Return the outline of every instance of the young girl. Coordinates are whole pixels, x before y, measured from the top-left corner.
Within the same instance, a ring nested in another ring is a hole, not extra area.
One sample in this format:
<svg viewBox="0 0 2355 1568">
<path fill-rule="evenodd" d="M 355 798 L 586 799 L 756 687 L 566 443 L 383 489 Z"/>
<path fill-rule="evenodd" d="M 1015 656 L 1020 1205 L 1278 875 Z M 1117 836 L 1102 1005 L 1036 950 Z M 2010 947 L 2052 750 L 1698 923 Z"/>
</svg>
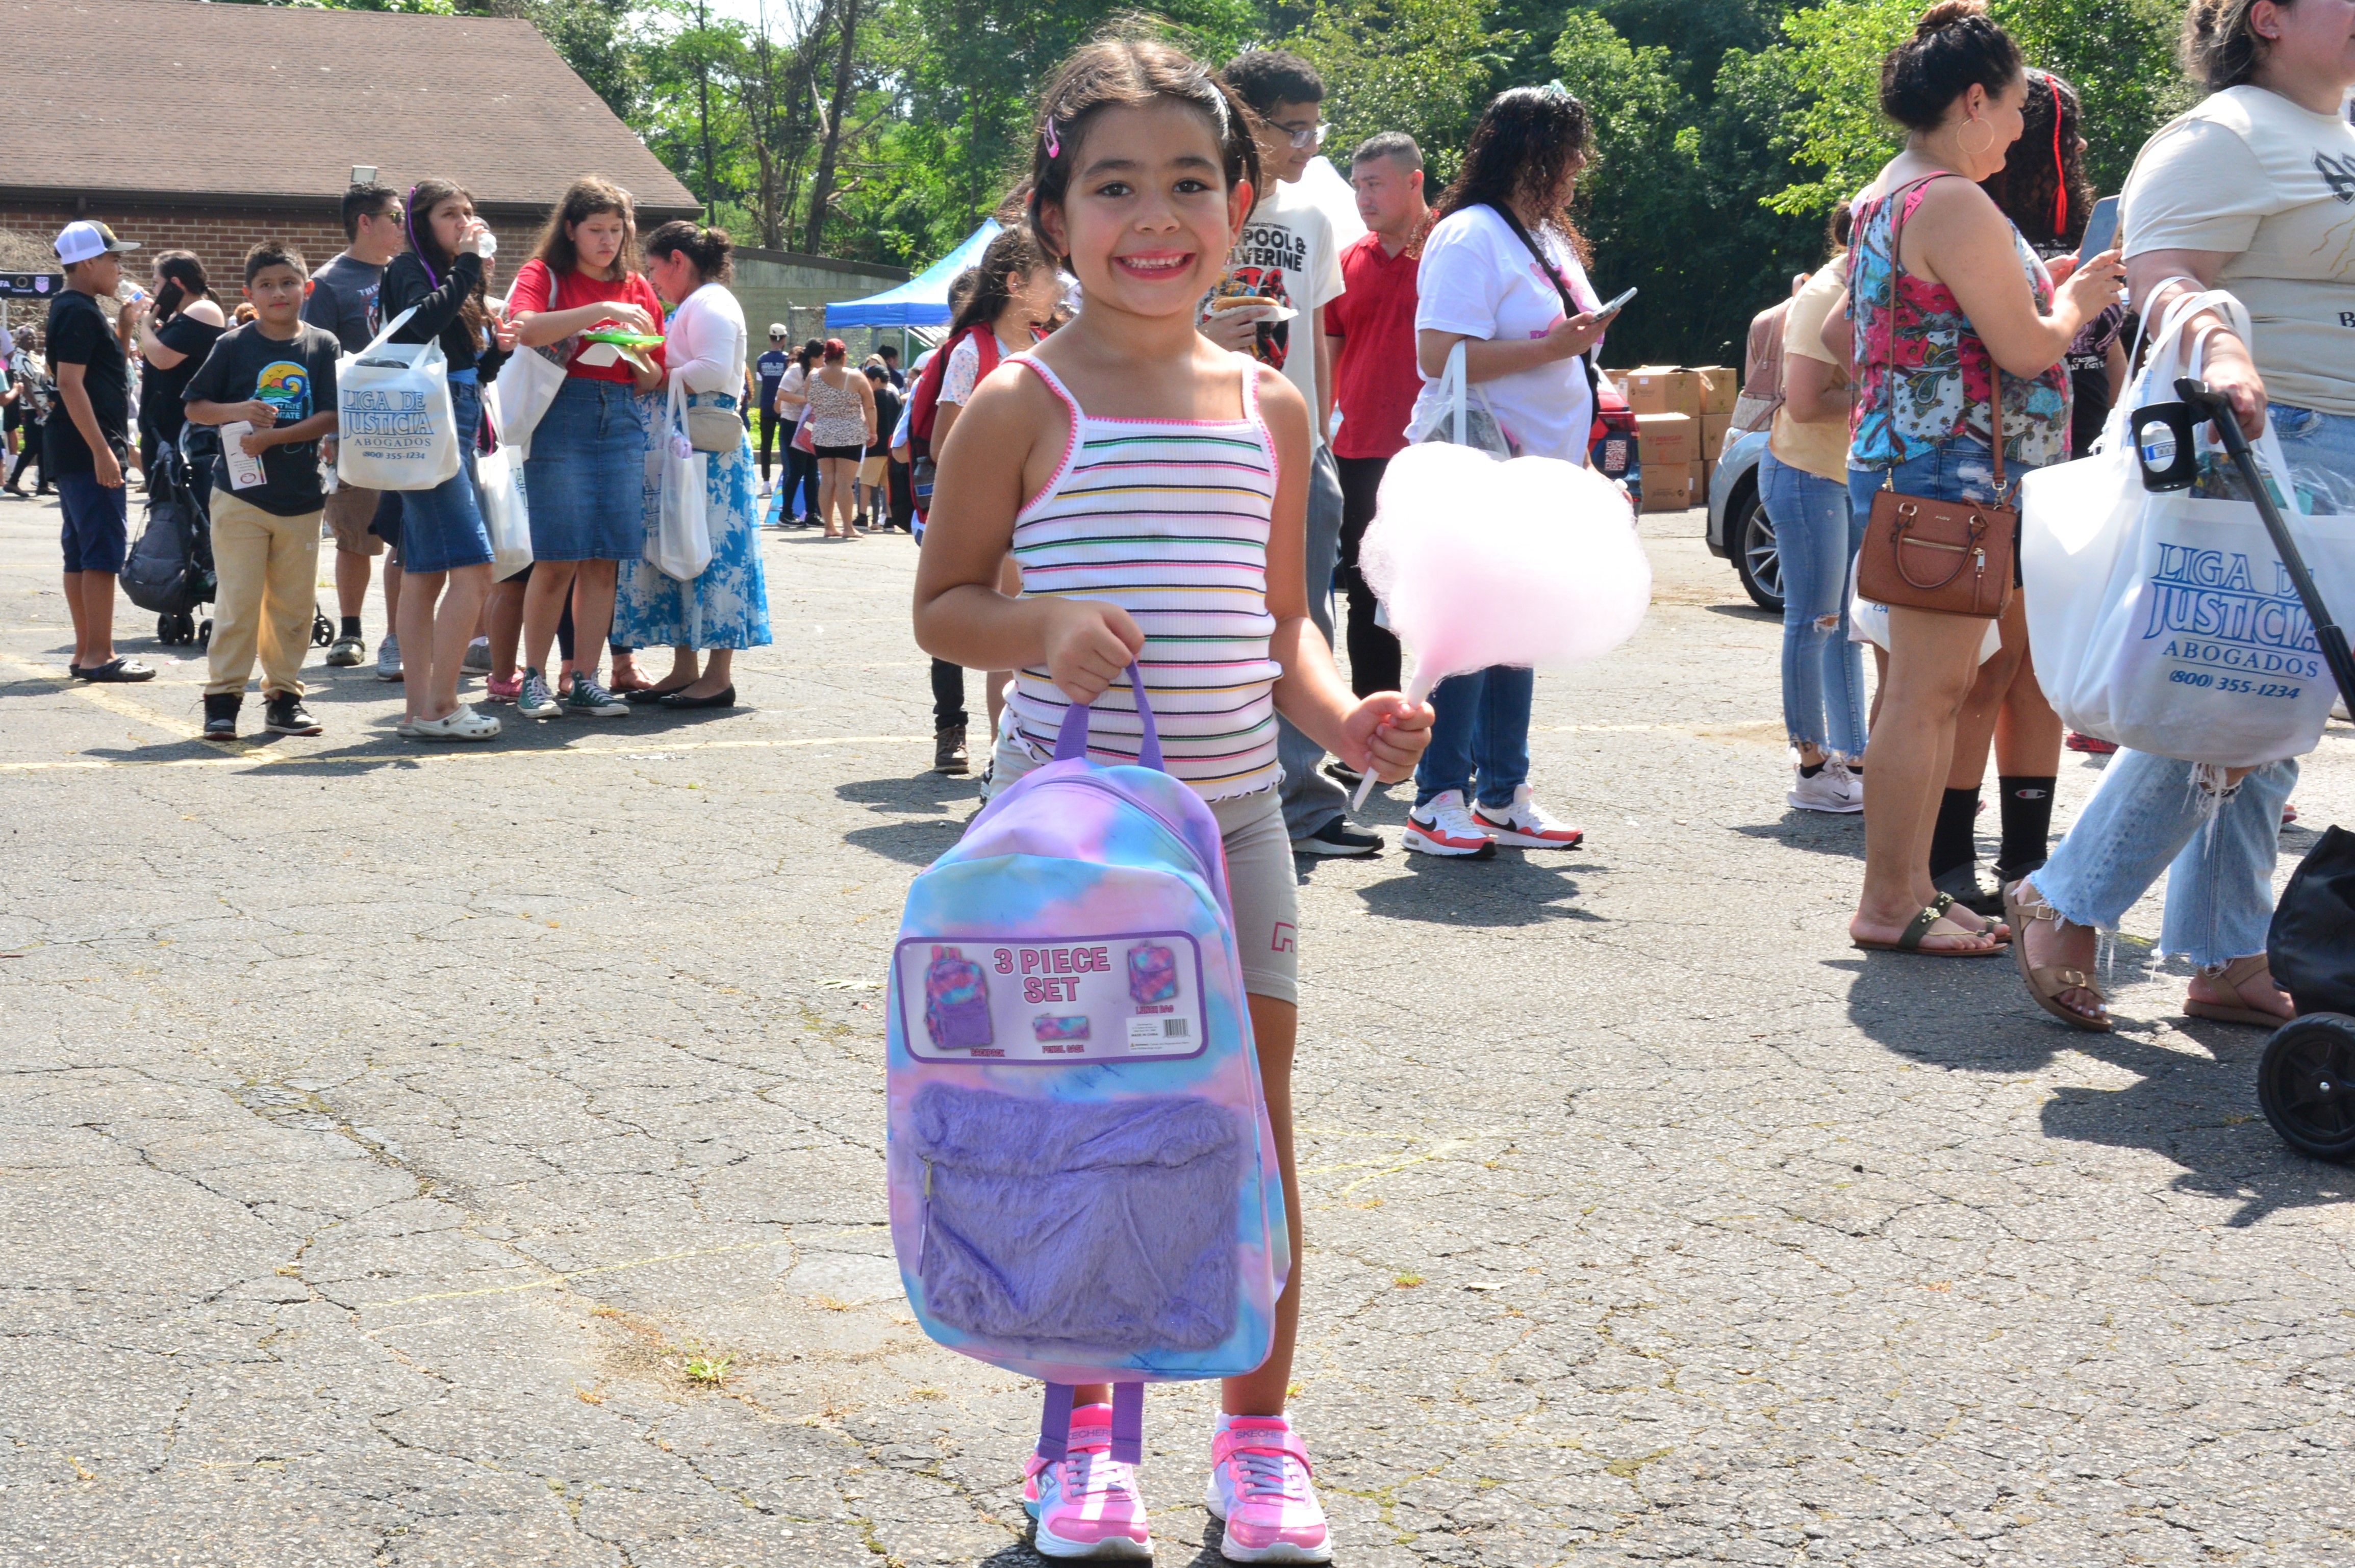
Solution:
<svg viewBox="0 0 2355 1568">
<path fill-rule="evenodd" d="M 877 443 L 876 411 L 872 393 L 864 377 L 847 367 L 846 344 L 839 339 L 827 339 L 824 344 L 821 362 L 808 372 L 804 389 L 809 410 L 809 425 L 819 471 L 819 512 L 827 539 L 852 539 L 860 534 L 854 515 L 857 474 L 867 450 Z"/>
<path fill-rule="evenodd" d="M 1311 440 L 1306 405 L 1282 374 L 1218 348 L 1195 331 L 1195 313 L 1252 207 L 1257 160 L 1243 109 L 1205 69 L 1157 42 L 1103 41 L 1079 51 L 1047 89 L 1032 158 L 1030 218 L 1042 244 L 1080 278 L 1087 304 L 1071 326 L 986 376 L 965 405 L 946 446 L 914 597 L 917 638 L 929 652 L 964 666 L 1019 672 L 994 763 L 1003 784 L 1044 763 L 1069 704 L 1097 702 L 1090 754 L 1103 762 L 1134 762 L 1142 728 L 1121 673 L 1139 662 L 1171 772 L 1200 791 L 1222 829 L 1251 1016 L 1282 1167 L 1295 1264 L 1278 1305 L 1273 1353 L 1255 1372 L 1225 1382 L 1208 1496 L 1231 1561 L 1326 1562 L 1331 1550 L 1302 1446 L 1284 1416 L 1300 1304 L 1300 1209 L 1291 1137 L 1290 1072 L 1296 1031 L 1296 888 L 1275 789 L 1277 710 L 1330 752 L 1388 780 L 1405 778 L 1426 743 L 1431 711 L 1391 692 L 1355 699 L 1307 616 L 1303 541 Z M 1107 1390 L 1077 1390 L 1068 1457 L 1028 1463 L 1025 1502 L 1038 1517 L 1037 1548 L 1047 1556 L 1150 1556 L 1149 1530 L 1133 1471 L 1113 1459 Z M 998 592 L 998 568 L 1010 548 L 1025 567 L 1020 598 Z"/>
<path fill-rule="evenodd" d="M 519 717 L 619 716 L 630 709 L 594 678 L 611 624 L 619 562 L 639 556 L 645 541 L 641 501 L 646 429 L 634 394 L 651 393 L 663 380 L 662 350 L 649 350 L 650 371 L 635 370 L 627 360 L 591 366 L 573 354 L 566 380 L 534 432 L 526 465 L 534 564 L 526 597 L 523 649 L 526 671 L 517 704 Z M 638 257 L 631 199 L 625 191 L 596 176 L 585 176 L 568 188 L 540 236 L 535 257 L 519 270 L 509 301 L 524 346 L 547 346 L 606 323 L 645 334 L 661 333 L 661 302 L 635 269 Z M 542 672 L 577 578 L 581 588 L 574 609 L 579 661 L 562 694 L 552 693 Z"/>
<path fill-rule="evenodd" d="M 396 343 L 440 342 L 448 363 L 447 383 L 462 453 L 461 471 L 430 491 L 406 493 L 402 498 L 401 548 L 404 578 L 397 631 L 404 654 L 405 715 L 399 734 L 422 740 L 486 741 L 501 733 L 500 721 L 461 704 L 456 694 L 464 653 L 492 586 L 493 547 L 475 494 L 475 433 L 481 422 L 481 379 L 495 376 L 515 344 L 515 328 L 494 318 L 485 302 L 484 247 L 491 231 L 474 211 L 469 193 L 447 180 L 427 179 L 411 187 L 405 208 L 411 248 L 387 266 L 378 302 L 387 321 L 412 308 L 415 313 L 392 335 Z"/>
</svg>

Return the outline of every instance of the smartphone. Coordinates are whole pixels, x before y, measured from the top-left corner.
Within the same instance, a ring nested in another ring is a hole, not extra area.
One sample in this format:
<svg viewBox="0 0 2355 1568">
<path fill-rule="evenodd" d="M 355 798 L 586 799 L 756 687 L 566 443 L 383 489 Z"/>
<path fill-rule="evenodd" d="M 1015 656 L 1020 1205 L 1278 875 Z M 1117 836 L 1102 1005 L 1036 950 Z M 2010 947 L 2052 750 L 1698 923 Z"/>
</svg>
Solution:
<svg viewBox="0 0 2355 1568">
<path fill-rule="evenodd" d="M 2078 254 L 2081 260 L 2086 260 L 2112 248 L 2116 242 L 2119 196 L 2109 196 L 2099 198 L 2092 210 Z"/>
<path fill-rule="evenodd" d="M 1638 289 L 1632 287 L 1619 295 L 1600 306 L 1596 313 L 1599 316 L 1609 316 L 1619 311 L 1638 293 Z"/>
</svg>

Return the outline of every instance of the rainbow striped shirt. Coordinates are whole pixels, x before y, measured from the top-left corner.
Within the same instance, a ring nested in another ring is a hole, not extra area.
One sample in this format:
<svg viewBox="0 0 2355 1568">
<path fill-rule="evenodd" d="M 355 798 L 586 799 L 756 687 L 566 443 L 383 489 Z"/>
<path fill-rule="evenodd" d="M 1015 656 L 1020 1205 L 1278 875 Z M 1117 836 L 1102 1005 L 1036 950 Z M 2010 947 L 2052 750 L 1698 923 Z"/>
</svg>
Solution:
<svg viewBox="0 0 2355 1568">
<path fill-rule="evenodd" d="M 1012 542 L 1027 596 L 1046 594 L 1107 600 L 1129 612 L 1147 636 L 1139 663 L 1169 771 L 1211 800 L 1272 788 L 1280 779 L 1273 685 L 1284 672 L 1268 653 L 1274 621 L 1266 606 L 1266 560 L 1278 464 L 1257 400 L 1257 367 L 1244 366 L 1242 418 L 1208 421 L 1124 420 L 1090 417 L 1046 366 L 1026 354 L 1013 360 L 1039 375 L 1070 410 L 1071 432 L 1062 461 L 1045 488 L 1018 513 Z M 1050 756 L 1069 702 L 1041 666 L 1018 671 L 1010 705 L 1020 736 L 1037 755 Z M 1091 727 L 1091 756 L 1103 763 L 1135 762 L 1141 732 L 1133 694 L 1122 681 L 1097 698 Z"/>
</svg>

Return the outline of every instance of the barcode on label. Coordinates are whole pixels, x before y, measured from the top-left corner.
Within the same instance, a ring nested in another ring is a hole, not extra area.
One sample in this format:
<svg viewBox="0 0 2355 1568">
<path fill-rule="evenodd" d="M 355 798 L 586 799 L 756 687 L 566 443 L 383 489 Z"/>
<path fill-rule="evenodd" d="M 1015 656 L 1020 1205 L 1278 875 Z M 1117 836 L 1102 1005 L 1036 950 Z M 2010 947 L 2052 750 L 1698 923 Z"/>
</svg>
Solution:
<svg viewBox="0 0 2355 1568">
<path fill-rule="evenodd" d="M 1188 1022 L 1185 1018 L 1165 1018 L 1163 1033 L 1166 1038 L 1184 1038 L 1188 1036 Z"/>
</svg>

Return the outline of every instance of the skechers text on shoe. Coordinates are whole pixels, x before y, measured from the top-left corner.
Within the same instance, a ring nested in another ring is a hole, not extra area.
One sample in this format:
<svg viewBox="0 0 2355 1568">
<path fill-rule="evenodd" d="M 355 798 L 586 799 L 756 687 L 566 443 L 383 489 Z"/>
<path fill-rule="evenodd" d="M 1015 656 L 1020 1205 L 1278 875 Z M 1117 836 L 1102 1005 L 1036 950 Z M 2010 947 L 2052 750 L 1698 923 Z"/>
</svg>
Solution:
<svg viewBox="0 0 2355 1568">
<path fill-rule="evenodd" d="M 1307 1450 L 1284 1417 L 1235 1416 L 1213 1439 L 1213 1465 L 1206 1489 L 1205 1507 L 1225 1525 L 1220 1552 L 1229 1562 L 1320 1563 L 1332 1560 L 1328 1525 L 1313 1487 Z"/>
<path fill-rule="evenodd" d="M 1053 1461 L 1035 1453 L 1025 1466 L 1024 1507 L 1037 1521 L 1034 1544 L 1041 1556 L 1058 1559 L 1152 1559 L 1153 1552 L 1146 1510 L 1137 1489 L 1135 1467 L 1112 1459 L 1111 1406 L 1097 1404 L 1073 1409 L 1065 1457 Z"/>
</svg>

